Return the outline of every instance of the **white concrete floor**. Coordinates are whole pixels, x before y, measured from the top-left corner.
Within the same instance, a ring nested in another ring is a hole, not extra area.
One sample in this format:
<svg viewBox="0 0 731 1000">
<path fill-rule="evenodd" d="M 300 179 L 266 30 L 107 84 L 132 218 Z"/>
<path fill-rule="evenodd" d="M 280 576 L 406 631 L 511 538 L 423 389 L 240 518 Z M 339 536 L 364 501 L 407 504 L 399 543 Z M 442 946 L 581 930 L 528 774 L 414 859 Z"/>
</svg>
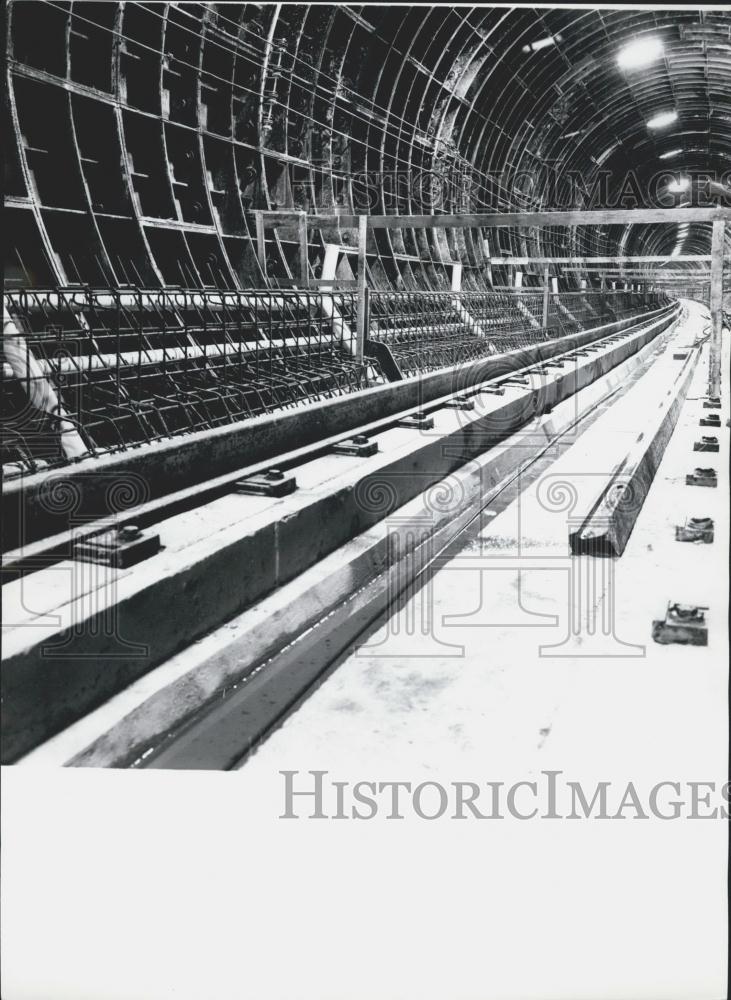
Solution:
<svg viewBox="0 0 731 1000">
<path fill-rule="evenodd" d="M 397 615 L 355 650 L 241 769 L 243 785 L 282 770 L 327 770 L 333 780 L 356 780 L 531 781 L 552 768 L 592 790 L 598 781 L 612 781 L 617 802 L 628 781 L 644 792 L 659 781 L 708 781 L 723 786 L 728 770 L 727 578 L 728 524 L 728 387 L 725 383 L 720 432 L 698 427 L 707 375 L 706 346 L 672 438 L 623 556 L 615 561 L 569 558 L 566 513 L 545 513 L 545 491 L 552 476 L 572 481 L 589 472 L 603 472 L 604 443 L 627 401 L 609 409 L 538 481 L 469 542 Z M 720 997 L 725 994 L 725 965 L 727 824 L 719 820 L 666 822 L 653 818 L 646 822 L 540 821 L 491 824 L 418 823 L 442 828 L 433 866 L 453 872 L 454 884 L 449 911 L 433 912 L 447 938 L 445 956 L 464 945 L 463 961 L 479 967 L 478 942 L 489 942 L 489 967 L 481 967 L 479 998 L 546 996 Z M 609 635 L 581 633 L 562 646 L 570 618 L 568 584 L 571 573 L 609 572 L 615 570 L 615 624 Z M 706 648 L 657 645 L 650 637 L 652 619 L 662 617 L 669 600 L 708 606 L 709 644 Z M 673 525 L 702 514 L 714 517 L 717 537 L 711 546 L 676 543 Z M 685 474 L 698 465 L 718 468 L 718 490 L 685 486 Z M 670 343 L 669 352 L 703 332 L 699 306 L 690 303 L 690 318 Z M 719 455 L 693 453 L 691 444 L 703 434 L 716 433 L 722 443 Z M 480 905 L 473 911 L 456 885 L 467 877 Z M 445 972 L 436 955 L 427 962 L 434 984 Z M 423 835 L 412 821 L 406 823 L 417 855 Z M 724 373 L 728 368 L 728 337 L 724 338 Z M 419 623 L 425 613 L 433 622 L 425 631 Z"/>
</svg>

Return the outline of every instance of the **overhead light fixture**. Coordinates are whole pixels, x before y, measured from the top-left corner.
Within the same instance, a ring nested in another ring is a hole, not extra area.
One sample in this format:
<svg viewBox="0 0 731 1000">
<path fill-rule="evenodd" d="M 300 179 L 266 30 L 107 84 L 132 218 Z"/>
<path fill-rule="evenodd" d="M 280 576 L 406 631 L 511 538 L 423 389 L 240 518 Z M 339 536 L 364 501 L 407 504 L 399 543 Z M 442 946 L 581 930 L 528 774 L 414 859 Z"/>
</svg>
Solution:
<svg viewBox="0 0 731 1000">
<path fill-rule="evenodd" d="M 661 39 L 653 37 L 638 39 L 628 44 L 621 49 L 617 57 L 618 66 L 622 69 L 632 69 L 641 68 L 650 64 L 662 56 L 664 49 Z"/>
<path fill-rule="evenodd" d="M 647 127 L 651 129 L 659 129 L 671 124 L 677 120 L 678 116 L 677 111 L 673 110 L 659 113 L 652 118 L 647 122 Z"/>
<path fill-rule="evenodd" d="M 667 188 L 671 193 L 681 193 L 687 190 L 690 186 L 690 179 L 686 177 L 681 177 L 674 179 L 668 183 Z"/>
<path fill-rule="evenodd" d="M 536 52 L 553 45 L 562 40 L 562 37 L 559 33 L 554 36 L 548 36 L 531 43 L 527 44 L 522 47 L 522 51 L 527 54 L 532 52 Z"/>
<path fill-rule="evenodd" d="M 679 148 L 664 152 L 666 153 L 660 154 L 659 159 L 664 160 L 676 157 L 678 155 L 683 151 Z"/>
</svg>

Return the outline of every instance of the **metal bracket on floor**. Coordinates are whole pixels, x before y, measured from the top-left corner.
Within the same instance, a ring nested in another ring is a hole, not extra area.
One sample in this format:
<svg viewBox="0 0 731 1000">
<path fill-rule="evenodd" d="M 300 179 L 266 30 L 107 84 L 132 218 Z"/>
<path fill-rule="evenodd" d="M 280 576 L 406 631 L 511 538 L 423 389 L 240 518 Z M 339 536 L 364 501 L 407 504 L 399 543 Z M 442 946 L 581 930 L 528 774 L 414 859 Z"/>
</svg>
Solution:
<svg viewBox="0 0 731 1000">
<path fill-rule="evenodd" d="M 718 414 L 709 414 L 709 415 L 700 419 L 699 424 L 700 426 L 719 427 L 721 426 L 720 417 Z"/>
<path fill-rule="evenodd" d="M 700 440 L 694 442 L 693 451 L 714 452 L 719 452 L 719 442 L 717 436 L 707 436 L 703 435 Z"/>
<path fill-rule="evenodd" d="M 706 607 L 679 604 L 670 602 L 668 606 L 664 620 L 654 620 L 652 624 L 652 637 L 654 641 L 663 644 L 683 644 L 707 646 L 708 642 L 708 633 L 705 615 Z"/>
<path fill-rule="evenodd" d="M 721 409 L 721 401 L 719 397 L 711 397 L 703 401 L 703 409 Z"/>
<path fill-rule="evenodd" d="M 349 456 L 368 457 L 376 454 L 379 450 L 377 441 L 368 439 L 367 435 L 359 434 L 350 439 L 345 440 L 337 443 L 332 447 L 332 452 L 336 454 Z"/>
<path fill-rule="evenodd" d="M 397 423 L 397 427 L 409 428 L 432 429 L 434 426 L 434 418 L 425 413 L 421 412 L 417 412 L 401 419 Z"/>
<path fill-rule="evenodd" d="M 690 485 L 706 487 L 717 487 L 717 473 L 715 469 L 711 468 L 696 468 L 693 473 L 686 474 L 686 485 Z"/>
<path fill-rule="evenodd" d="M 115 568 L 124 569 L 132 566 L 156 554 L 161 548 L 159 534 L 144 534 L 140 528 L 135 525 L 127 525 L 94 535 L 76 543 L 73 548 L 73 557 L 79 561 L 91 562 Z"/>
<path fill-rule="evenodd" d="M 688 352 L 682 352 L 678 351 L 673 353 L 673 360 L 685 360 L 688 356 Z"/>
<path fill-rule="evenodd" d="M 697 517 L 688 519 L 684 525 L 677 525 L 675 529 L 675 536 L 677 541 L 686 542 L 694 542 L 698 541 L 708 544 L 712 543 L 714 539 L 714 523 L 712 518 L 708 517 Z"/>
<path fill-rule="evenodd" d="M 271 469 L 265 472 L 253 475 L 237 481 L 233 488 L 236 493 L 273 497 L 281 497 L 293 493 L 297 487 L 295 476 L 276 469 Z"/>
<path fill-rule="evenodd" d="M 485 393 L 499 395 L 505 395 L 505 388 L 502 386 L 485 386 L 478 391 L 481 393 Z"/>
</svg>

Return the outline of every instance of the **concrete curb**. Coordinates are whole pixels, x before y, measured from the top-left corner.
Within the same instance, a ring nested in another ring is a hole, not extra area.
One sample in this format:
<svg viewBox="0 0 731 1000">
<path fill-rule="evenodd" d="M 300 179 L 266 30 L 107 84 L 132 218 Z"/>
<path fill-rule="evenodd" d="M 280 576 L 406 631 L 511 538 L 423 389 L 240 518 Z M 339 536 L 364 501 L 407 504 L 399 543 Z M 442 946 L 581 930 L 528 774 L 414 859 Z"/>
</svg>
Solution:
<svg viewBox="0 0 731 1000">
<path fill-rule="evenodd" d="M 660 418 L 655 417 L 650 426 L 620 464 L 609 482 L 599 493 L 586 520 L 577 530 L 568 534 L 572 553 L 579 554 L 618 556 L 622 555 L 651 486 L 675 426 L 700 355 L 698 349 L 692 349 L 683 365 L 685 372 L 671 391 L 673 398 Z"/>
</svg>

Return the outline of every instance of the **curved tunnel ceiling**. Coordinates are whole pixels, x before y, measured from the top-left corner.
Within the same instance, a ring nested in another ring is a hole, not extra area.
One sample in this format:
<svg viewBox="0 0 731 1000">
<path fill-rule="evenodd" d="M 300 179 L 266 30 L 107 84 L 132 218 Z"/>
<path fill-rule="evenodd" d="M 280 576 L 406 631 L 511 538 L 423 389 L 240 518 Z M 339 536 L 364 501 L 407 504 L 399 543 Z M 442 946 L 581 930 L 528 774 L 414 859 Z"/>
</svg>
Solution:
<svg viewBox="0 0 731 1000">
<path fill-rule="evenodd" d="M 721 10 L 618 10 L 314 5 L 79 3 L 14 0 L 9 7 L 8 111 L 17 145 L 7 158 L 6 181 L 11 248 L 7 277 L 15 285 L 67 282 L 253 286 L 295 270 L 295 235 L 282 228 L 270 235 L 268 276 L 259 272 L 252 236 L 252 208 L 391 213 L 452 212 L 564 208 L 606 203 L 612 207 L 728 201 L 731 188 L 731 13 Z M 486 256 L 709 253 L 709 224 L 568 229 L 461 231 L 390 230 L 373 233 L 368 260 L 371 283 L 377 287 L 448 288 L 452 260 L 464 264 L 463 288 L 482 289 L 490 279 Z M 357 241 L 351 230 L 314 231 L 309 260 L 318 275 L 327 242 L 343 246 L 340 274 L 348 276 L 348 251 Z M 641 69 L 622 70 L 616 58 L 624 46 L 641 38 L 661 41 L 661 57 Z M 701 171 L 715 179 L 669 194 L 666 182 Z M 667 127 L 654 129 L 647 123 L 665 111 L 678 114 Z M 505 283 L 506 272 L 493 268 L 492 282 Z"/>
</svg>

